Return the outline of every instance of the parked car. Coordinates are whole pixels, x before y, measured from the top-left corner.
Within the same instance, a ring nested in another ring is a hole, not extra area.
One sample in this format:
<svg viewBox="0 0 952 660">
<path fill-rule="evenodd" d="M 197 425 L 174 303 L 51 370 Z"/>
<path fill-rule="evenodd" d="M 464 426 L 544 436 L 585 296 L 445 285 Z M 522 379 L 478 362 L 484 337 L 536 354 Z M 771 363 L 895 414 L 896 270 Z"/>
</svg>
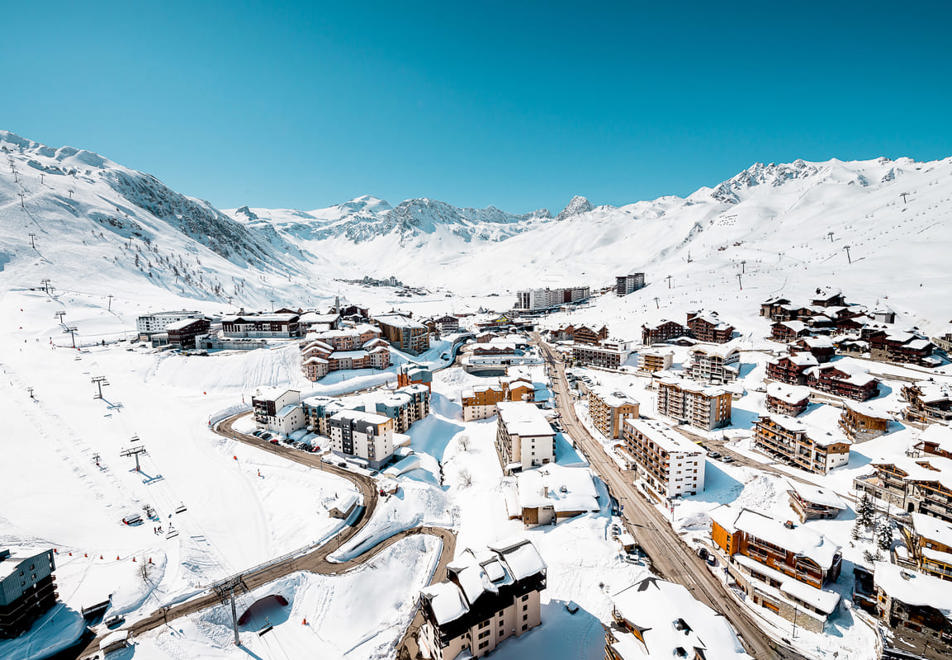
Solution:
<svg viewBox="0 0 952 660">
<path fill-rule="evenodd" d="M 720 458 L 721 454 L 719 452 L 715 451 L 711 451 L 706 455 L 712 458 L 716 459 Z"/>
<path fill-rule="evenodd" d="M 269 440 L 270 443 L 274 445 L 278 445 L 279 443 L 279 441 L 277 439 L 273 438 Z"/>
<path fill-rule="evenodd" d="M 725 456 L 720 460 L 725 463 L 732 463 L 736 460 L 731 456 Z"/>
</svg>

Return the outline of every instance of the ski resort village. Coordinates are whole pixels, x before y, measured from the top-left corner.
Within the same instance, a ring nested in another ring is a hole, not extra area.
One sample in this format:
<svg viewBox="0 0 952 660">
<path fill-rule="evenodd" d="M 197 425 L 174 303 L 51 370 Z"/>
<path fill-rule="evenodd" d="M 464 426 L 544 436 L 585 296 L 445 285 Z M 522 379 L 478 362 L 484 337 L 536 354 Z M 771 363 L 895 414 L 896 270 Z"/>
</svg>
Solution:
<svg viewBox="0 0 952 660">
<path fill-rule="evenodd" d="M 371 196 L 312 211 L 244 207 L 223 211 L 89 151 L 46 146 L 4 131 L 0 136 L 0 388 L 4 425 L 0 450 L 0 647 L 1 658 L 370 658 L 727 659 L 948 658 L 952 652 L 952 269 L 952 161 L 872 160 L 756 165 L 713 188 L 619 207 L 595 206 L 578 196 L 561 212 L 518 215 L 415 198 L 394 206 Z"/>
</svg>

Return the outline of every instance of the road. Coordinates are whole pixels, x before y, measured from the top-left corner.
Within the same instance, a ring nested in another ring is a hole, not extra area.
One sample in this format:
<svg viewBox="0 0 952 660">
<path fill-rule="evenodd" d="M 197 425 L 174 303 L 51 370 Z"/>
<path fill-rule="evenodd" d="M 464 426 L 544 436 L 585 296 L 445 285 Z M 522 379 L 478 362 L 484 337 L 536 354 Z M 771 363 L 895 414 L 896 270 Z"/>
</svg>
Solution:
<svg viewBox="0 0 952 660">
<path fill-rule="evenodd" d="M 242 590 L 250 591 L 298 571 L 306 571 L 327 575 L 336 575 L 362 565 L 403 538 L 420 534 L 435 536 L 442 541 L 441 553 L 430 584 L 445 579 L 447 565 L 455 555 L 456 535 L 452 530 L 437 527 L 421 526 L 402 531 L 388 538 L 356 557 L 343 562 L 330 562 L 327 557 L 356 535 L 371 519 L 379 499 L 378 490 L 372 478 L 323 462 L 320 455 L 293 449 L 286 446 L 272 444 L 257 437 L 236 431 L 233 427 L 235 421 L 251 413 L 245 412 L 223 420 L 213 427 L 214 433 L 250 445 L 312 468 L 336 474 L 354 483 L 361 492 L 366 510 L 357 524 L 345 527 L 326 543 L 307 553 L 269 563 L 241 574 Z M 129 631 L 131 638 L 164 625 L 173 620 L 218 605 L 221 601 L 217 593 L 210 589 L 204 593 L 181 603 L 157 610 L 147 617 L 138 620 L 122 628 Z M 104 635 L 100 635 L 90 643 L 79 657 L 84 658 L 96 657 Z"/>
<path fill-rule="evenodd" d="M 783 659 L 795 660 L 804 657 L 791 649 L 781 646 L 770 639 L 758 628 L 751 613 L 731 596 L 719 579 L 713 575 L 707 565 L 677 535 L 664 516 L 633 484 L 634 472 L 624 471 L 606 455 L 600 442 L 593 438 L 575 414 L 574 405 L 562 363 L 557 354 L 537 333 L 531 333 L 532 339 L 540 348 L 551 373 L 553 388 L 564 428 L 586 456 L 590 464 L 622 505 L 624 520 L 642 548 L 651 559 L 653 568 L 667 579 L 682 584 L 698 599 L 726 616 L 738 632 L 748 652 L 756 658 L 764 660 Z"/>
</svg>

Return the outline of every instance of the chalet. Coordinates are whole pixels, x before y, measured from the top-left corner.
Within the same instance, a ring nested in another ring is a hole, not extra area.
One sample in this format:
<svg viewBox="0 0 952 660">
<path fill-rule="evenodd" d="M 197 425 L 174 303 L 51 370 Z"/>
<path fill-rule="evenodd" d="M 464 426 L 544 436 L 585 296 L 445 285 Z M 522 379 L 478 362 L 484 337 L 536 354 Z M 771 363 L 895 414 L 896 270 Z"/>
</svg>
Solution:
<svg viewBox="0 0 952 660">
<path fill-rule="evenodd" d="M 890 324 L 894 324 L 896 316 L 895 311 L 893 310 L 887 305 L 881 303 L 876 305 L 870 313 L 871 318 L 877 323 Z"/>
<path fill-rule="evenodd" d="M 862 442 L 876 438 L 888 432 L 889 417 L 868 405 L 848 400 L 844 405 L 839 422 L 839 426 L 850 440 L 854 442 Z"/>
<path fill-rule="evenodd" d="M 947 581 L 933 576 L 906 569 L 891 563 L 881 561 L 874 564 L 873 576 L 875 588 L 876 613 L 881 621 L 895 631 L 894 636 L 902 639 L 901 656 L 893 657 L 914 657 L 934 659 L 948 658 L 952 637 L 952 589 Z"/>
<path fill-rule="evenodd" d="M 302 337 L 303 329 L 299 321 L 300 314 L 292 312 L 277 312 L 270 314 L 241 314 L 222 317 L 222 335 L 231 338 L 289 338 Z"/>
<path fill-rule="evenodd" d="M 182 349 L 192 349 L 196 348 L 196 338 L 208 333 L 210 328 L 210 323 L 208 319 L 204 318 L 190 318 L 170 323 L 166 327 L 169 344 L 176 346 Z"/>
<path fill-rule="evenodd" d="M 872 473 L 854 479 L 853 487 L 859 496 L 866 494 L 883 503 L 883 508 L 889 505 L 907 513 L 917 512 L 952 522 L 952 459 L 935 456 L 916 457 L 898 456 L 892 458 L 872 461 Z"/>
<path fill-rule="evenodd" d="M 917 567 L 921 571 L 947 581 L 952 581 L 952 524 L 933 517 L 924 515 L 920 513 L 914 513 L 910 516 L 912 525 L 903 529 L 906 539 L 906 545 L 911 554 L 910 559 Z"/>
<path fill-rule="evenodd" d="M 840 512 L 848 508 L 847 503 L 833 491 L 796 480 L 790 480 L 788 492 L 791 507 L 798 515 L 801 523 L 814 519 L 829 519 L 836 518 Z"/>
<path fill-rule="evenodd" d="M 790 321 L 780 321 L 776 322 L 771 325 L 771 338 L 777 341 L 784 342 L 790 342 L 810 334 L 810 330 L 803 321 L 795 320 Z"/>
<path fill-rule="evenodd" d="M 851 373 L 833 364 L 826 364 L 807 369 L 805 373 L 807 377 L 807 385 L 820 391 L 859 401 L 864 401 L 876 397 L 879 392 L 879 380 L 868 374 L 859 374 Z"/>
<path fill-rule="evenodd" d="M 760 310 L 760 316 L 772 319 L 781 315 L 781 311 L 784 306 L 790 305 L 791 301 L 787 298 L 780 296 L 774 296 L 761 303 Z"/>
<path fill-rule="evenodd" d="M 755 421 L 754 430 L 754 445 L 769 455 L 795 467 L 814 473 L 825 474 L 830 470 L 849 463 L 850 443 L 842 434 L 809 429 L 801 422 L 791 417 L 775 414 L 764 414 Z"/>
<path fill-rule="evenodd" d="M 585 326 L 579 326 L 574 329 L 572 336 L 574 342 L 583 344 L 596 345 L 608 338 L 609 333 L 607 327 L 603 326 L 597 331 Z"/>
<path fill-rule="evenodd" d="M 840 595 L 822 588 L 838 579 L 842 561 L 840 547 L 828 538 L 806 527 L 795 527 L 751 510 L 722 505 L 711 512 L 712 522 L 711 538 L 715 545 L 729 560 L 728 571 L 753 602 L 814 632 L 822 632 L 828 617 L 836 611 Z"/>
<path fill-rule="evenodd" d="M 952 429 L 946 426 L 934 424 L 929 426 L 920 433 L 918 440 L 914 445 L 914 449 L 921 455 L 925 454 L 935 456 L 952 459 Z"/>
<path fill-rule="evenodd" d="M 325 314 L 313 311 L 309 311 L 301 314 L 299 322 L 306 332 L 317 332 L 337 329 L 340 325 L 340 315 L 336 312 L 332 312 Z"/>
<path fill-rule="evenodd" d="M 807 370 L 818 366 L 818 361 L 810 354 L 796 354 L 783 356 L 775 360 L 768 361 L 766 368 L 766 378 L 790 385 L 804 385 L 807 381 Z"/>
<path fill-rule="evenodd" d="M 665 342 L 671 339 L 684 336 L 688 334 L 688 329 L 675 321 L 664 320 L 651 326 L 647 325 L 642 325 L 642 343 L 645 345 L 650 345 L 661 342 Z"/>
<path fill-rule="evenodd" d="M 431 319 L 428 321 L 434 325 L 435 330 L 441 334 L 448 334 L 458 332 L 460 328 L 459 318 L 453 315 L 444 315 Z"/>
<path fill-rule="evenodd" d="M 846 302 L 845 297 L 839 289 L 828 287 L 816 288 L 814 296 L 811 300 L 811 305 L 822 307 L 842 307 L 846 306 Z"/>
<path fill-rule="evenodd" d="M 420 600 L 423 622 L 417 634 L 417 641 L 425 657 L 435 660 L 452 660 L 460 656 L 478 658 L 489 654 L 506 639 L 520 636 L 541 624 L 541 592 L 546 588 L 546 565 L 533 544 L 525 539 L 511 539 L 490 544 L 487 550 L 464 549 L 447 567 L 447 580 L 423 588 Z"/>
<path fill-rule="evenodd" d="M 903 399 L 907 401 L 908 405 L 904 412 L 905 418 L 911 421 L 925 422 L 929 423 L 934 422 L 949 423 L 952 419 L 952 387 L 946 383 L 940 384 L 930 379 L 903 386 L 901 392 Z"/>
<path fill-rule="evenodd" d="M 723 343 L 730 341 L 734 332 L 734 327 L 720 320 L 717 311 L 700 310 L 688 312 L 686 325 L 691 335 L 697 340 L 706 342 Z"/>
<path fill-rule="evenodd" d="M 935 366 L 935 362 L 931 358 L 936 346 L 928 339 L 916 332 L 908 332 L 894 331 L 890 332 L 878 331 L 868 337 L 871 359 L 889 362 L 915 364 L 925 366 Z"/>
<path fill-rule="evenodd" d="M 540 468 L 520 472 L 516 477 L 516 489 L 506 489 L 506 504 L 510 519 L 519 519 L 528 527 L 550 524 L 586 513 L 600 511 L 598 494 L 590 469 L 583 467 L 565 467 L 554 463 Z"/>
<path fill-rule="evenodd" d="M 612 624 L 606 629 L 605 660 L 643 660 L 647 658 L 682 658 L 688 660 L 751 660 L 726 617 L 699 601 L 684 585 L 664 581 L 655 576 L 649 576 L 613 595 Z"/>
<path fill-rule="evenodd" d="M 835 355 L 836 351 L 834 344 L 829 337 L 821 336 L 807 336 L 799 339 L 790 346 L 790 353 L 810 353 L 816 358 L 818 363 L 825 363 L 831 361 Z"/>
<path fill-rule="evenodd" d="M 774 382 L 767 385 L 766 392 L 766 408 L 771 412 L 795 417 L 806 411 L 810 402 L 810 392 L 808 388 L 801 386 L 793 386 L 778 382 Z"/>
</svg>

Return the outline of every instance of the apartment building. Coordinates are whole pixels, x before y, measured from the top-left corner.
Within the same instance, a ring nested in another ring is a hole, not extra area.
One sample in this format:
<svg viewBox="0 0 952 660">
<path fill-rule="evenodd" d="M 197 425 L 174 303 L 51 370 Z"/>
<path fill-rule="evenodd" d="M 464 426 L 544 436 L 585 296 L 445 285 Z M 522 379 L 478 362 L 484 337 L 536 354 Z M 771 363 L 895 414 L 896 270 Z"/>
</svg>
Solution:
<svg viewBox="0 0 952 660">
<path fill-rule="evenodd" d="M 907 420 L 927 423 L 938 422 L 947 424 L 952 422 L 952 387 L 946 383 L 939 383 L 930 379 L 903 386 L 901 392 L 903 399 L 909 403 L 903 414 Z"/>
<path fill-rule="evenodd" d="M 661 422 L 654 420 L 628 418 L 623 423 L 623 436 L 626 448 L 635 461 L 638 475 L 660 502 L 683 494 L 694 495 L 704 490 L 706 458 L 703 448 Z"/>
<path fill-rule="evenodd" d="M 580 344 L 597 345 L 608 338 L 609 332 L 607 327 L 603 326 L 598 330 L 584 326 L 572 327 L 571 335 L 571 339 L 576 343 Z"/>
<path fill-rule="evenodd" d="M 936 347 L 929 339 L 917 332 L 892 331 L 879 331 L 872 334 L 867 338 L 870 345 L 870 355 L 872 359 L 904 364 L 916 364 L 926 366 L 936 366 L 931 357 Z"/>
<path fill-rule="evenodd" d="M 540 468 L 520 472 L 516 478 L 516 488 L 506 488 L 506 502 L 509 518 L 521 520 L 527 528 L 543 525 L 555 524 L 559 521 L 589 512 L 598 512 L 600 508 L 597 489 L 591 471 L 586 467 L 565 467 L 553 463 Z"/>
<path fill-rule="evenodd" d="M 404 387 L 413 384 L 418 384 L 425 385 L 428 389 L 432 390 L 432 371 L 423 365 L 407 362 L 398 366 L 397 371 L 397 387 Z"/>
<path fill-rule="evenodd" d="M 814 356 L 819 364 L 829 362 L 836 356 L 836 349 L 832 340 L 826 336 L 808 336 L 797 339 L 789 348 L 791 354 L 808 353 Z"/>
<path fill-rule="evenodd" d="M 308 333 L 301 345 L 302 367 L 305 377 L 312 381 L 318 381 L 332 371 L 369 368 L 384 369 L 390 365 L 390 352 L 386 342 L 382 339 L 380 329 L 368 324 L 361 324 L 356 326 Z"/>
<path fill-rule="evenodd" d="M 700 341 L 718 343 L 725 343 L 730 341 L 735 330 L 733 326 L 720 320 L 718 312 L 704 309 L 696 311 L 687 312 L 686 326 L 694 338 Z"/>
<path fill-rule="evenodd" d="M 523 537 L 490 544 L 486 550 L 464 549 L 447 567 L 447 580 L 425 587 L 421 593 L 421 611 L 423 619 L 417 638 L 421 650 L 432 660 L 453 660 L 459 656 L 478 658 L 489 654 L 507 639 L 519 636 L 541 624 L 540 592 L 546 588 L 546 565 L 533 544 Z"/>
<path fill-rule="evenodd" d="M 859 401 L 865 401 L 875 397 L 879 394 L 879 380 L 867 373 L 852 373 L 832 364 L 823 364 L 815 367 L 811 367 L 805 371 L 807 385 L 820 391 Z"/>
<path fill-rule="evenodd" d="M 252 398 L 252 405 L 255 422 L 259 428 L 280 434 L 287 435 L 296 430 L 304 428 L 306 423 L 304 412 L 300 405 L 300 394 L 299 390 L 271 387 L 264 387 L 257 389 Z"/>
<path fill-rule="evenodd" d="M 590 416 L 595 427 L 606 437 L 612 439 L 620 438 L 622 433 L 622 426 L 625 419 L 639 417 L 639 401 L 622 393 L 602 387 L 592 387 L 588 393 L 588 404 Z"/>
<path fill-rule="evenodd" d="M 876 438 L 888 432 L 889 417 L 868 405 L 853 401 L 846 401 L 839 420 L 839 426 L 848 438 L 854 442 L 862 442 Z"/>
<path fill-rule="evenodd" d="M 776 359 L 768 361 L 766 367 L 766 378 L 790 385 L 805 385 L 808 378 L 806 371 L 820 364 L 812 354 L 801 353 L 793 355 L 786 355 Z"/>
<path fill-rule="evenodd" d="M 790 465 L 814 473 L 825 474 L 832 469 L 848 463 L 851 443 L 839 432 L 809 431 L 806 425 L 794 418 L 779 414 L 767 414 L 759 416 L 754 425 L 754 445 L 771 456 L 777 458 Z"/>
<path fill-rule="evenodd" d="M 430 411 L 430 389 L 426 386 L 419 383 L 398 388 L 383 400 L 376 402 L 375 407 L 377 413 L 384 415 L 394 420 L 394 432 L 399 433 L 405 433 L 413 423 L 428 416 Z"/>
<path fill-rule="evenodd" d="M 380 467 L 389 460 L 393 453 L 394 420 L 384 415 L 358 410 L 342 410 L 333 415 L 327 422 L 330 440 L 330 449 L 339 455 L 358 458 L 366 461 L 370 467 L 375 469 Z"/>
<path fill-rule="evenodd" d="M 932 660 L 946 660 L 949 656 L 949 650 L 952 645 L 952 621 L 949 614 L 952 610 L 952 589 L 947 581 L 934 576 L 913 571 L 881 560 L 874 564 L 873 572 L 876 612 L 882 623 L 895 631 L 894 636 L 900 638 L 902 655 L 897 657 L 914 657 Z"/>
<path fill-rule="evenodd" d="M 682 379 L 668 378 L 658 382 L 657 412 L 684 423 L 706 430 L 711 430 L 729 425 L 731 421 L 731 397 L 730 393 L 718 387 L 708 386 Z"/>
<path fill-rule="evenodd" d="M 393 346 L 401 351 L 417 355 L 429 349 L 429 332 L 425 325 L 402 314 L 385 314 L 376 316 L 374 320 L 382 331 L 384 338 Z"/>
<path fill-rule="evenodd" d="M 643 370 L 651 373 L 668 369 L 670 368 L 673 362 L 673 352 L 656 349 L 648 349 L 639 352 L 639 367 Z"/>
<path fill-rule="evenodd" d="M 806 324 L 798 320 L 780 321 L 776 322 L 771 325 L 771 339 L 785 343 L 790 342 L 809 335 L 811 331 Z"/>
<path fill-rule="evenodd" d="M 841 548 L 825 536 L 805 527 L 789 525 L 755 511 L 723 505 L 711 511 L 712 522 L 711 537 L 715 545 L 729 559 L 728 572 L 753 602 L 809 630 L 821 633 L 829 616 L 835 612 L 839 602 L 839 594 L 822 588 L 838 579 L 842 563 Z"/>
<path fill-rule="evenodd" d="M 597 344 L 575 344 L 572 348 L 572 356 L 576 364 L 598 367 L 608 369 L 617 369 L 622 365 L 626 363 L 632 352 L 632 342 L 616 340 L 605 340 Z"/>
<path fill-rule="evenodd" d="M 847 503 L 833 491 L 796 480 L 788 480 L 789 487 L 788 492 L 791 508 L 796 512 L 801 522 L 813 519 L 829 519 L 836 518 L 840 512 L 848 508 Z"/>
<path fill-rule="evenodd" d="M 555 461 L 555 433 L 540 409 L 530 402 L 503 401 L 496 404 L 498 412 L 496 446 L 500 461 L 506 472 L 512 472 L 549 463 Z"/>
<path fill-rule="evenodd" d="M 866 494 L 882 503 L 881 508 L 894 507 L 909 514 L 917 512 L 952 523 L 952 459 L 936 456 L 913 457 L 909 456 L 898 456 L 887 460 L 872 461 L 872 473 L 854 479 L 853 487 L 859 497 Z"/>
<path fill-rule="evenodd" d="M 167 324 L 165 332 L 168 334 L 168 340 L 169 344 L 184 350 L 192 349 L 196 349 L 196 338 L 208 334 L 210 327 L 210 322 L 205 318 L 189 318 Z"/>
<path fill-rule="evenodd" d="M 47 550 L 36 554 L 24 553 L 13 554 L 10 549 L 0 549 L 0 639 L 17 637 L 30 629 L 34 622 L 55 605 L 58 596 L 54 576 L 55 566 L 53 550 Z"/>
<path fill-rule="evenodd" d="M 136 322 L 136 328 L 140 338 L 147 337 L 152 334 L 165 332 L 167 325 L 188 319 L 193 319 L 202 318 L 203 314 L 199 311 L 191 310 L 177 310 L 175 311 L 166 311 L 153 313 L 139 316 Z"/>
<path fill-rule="evenodd" d="M 639 272 L 626 275 L 617 276 L 615 290 L 617 296 L 625 296 L 645 287 L 645 276 L 643 272 Z"/>
<path fill-rule="evenodd" d="M 314 311 L 309 311 L 301 314 L 299 321 L 305 333 L 314 332 L 318 332 L 336 329 L 340 326 L 341 317 L 339 313 L 334 311 L 324 314 Z"/>
<path fill-rule="evenodd" d="M 845 297 L 840 289 L 833 287 L 826 286 L 815 289 L 814 297 L 811 300 L 811 305 L 822 307 L 844 307 L 847 305 Z"/>
<path fill-rule="evenodd" d="M 459 317 L 452 315 L 443 315 L 432 319 L 429 321 L 440 334 L 448 334 L 458 332 L 460 328 Z"/>
<path fill-rule="evenodd" d="M 733 381 L 739 376 L 740 360 L 740 353 L 734 345 L 728 343 L 711 346 L 697 346 L 691 350 L 689 361 L 685 368 L 689 376 L 697 381 L 712 384 L 725 384 Z"/>
<path fill-rule="evenodd" d="M 910 553 L 909 559 L 920 571 L 946 581 L 952 581 L 952 524 L 937 518 L 919 513 L 911 513 L 911 525 L 902 529 L 906 540 L 906 546 Z M 952 590 L 952 585 L 948 585 L 948 589 Z"/>
<path fill-rule="evenodd" d="M 299 322 L 300 315 L 292 312 L 280 312 L 269 314 L 241 314 L 222 317 L 222 336 L 229 338 L 265 338 L 286 339 L 299 337 L 303 336 L 303 328 Z"/>
<path fill-rule="evenodd" d="M 605 660 L 643 660 L 647 658 L 682 658 L 686 660 L 751 660 L 727 619 L 718 612 L 696 599 L 686 587 L 680 584 L 664 581 L 655 576 L 648 576 L 613 595 L 612 621 L 606 632 Z"/>
<path fill-rule="evenodd" d="M 587 299 L 591 296 L 590 288 L 586 286 L 577 287 L 528 289 L 517 291 L 517 297 L 515 311 L 537 311 L 559 306 L 563 304 L 580 302 Z"/>
<path fill-rule="evenodd" d="M 778 382 L 767 384 L 765 402 L 769 412 L 795 417 L 803 413 L 808 408 L 810 401 L 810 391 L 807 387 L 788 385 Z"/>
<path fill-rule="evenodd" d="M 533 402 L 535 395 L 534 384 L 526 377 L 502 377 L 496 385 L 479 385 L 461 391 L 461 402 L 464 421 L 471 421 L 489 418 L 497 414 L 496 404 L 505 401 L 520 401 Z"/>
<path fill-rule="evenodd" d="M 675 321 L 663 320 L 655 324 L 642 326 L 642 343 L 647 346 L 680 337 L 687 336 L 689 333 L 688 329 Z"/>
<path fill-rule="evenodd" d="M 312 396 L 303 400 L 301 405 L 308 430 L 326 437 L 330 437 L 330 429 L 328 423 L 331 417 L 341 411 L 349 408 L 338 398 L 326 396 Z"/>
</svg>

